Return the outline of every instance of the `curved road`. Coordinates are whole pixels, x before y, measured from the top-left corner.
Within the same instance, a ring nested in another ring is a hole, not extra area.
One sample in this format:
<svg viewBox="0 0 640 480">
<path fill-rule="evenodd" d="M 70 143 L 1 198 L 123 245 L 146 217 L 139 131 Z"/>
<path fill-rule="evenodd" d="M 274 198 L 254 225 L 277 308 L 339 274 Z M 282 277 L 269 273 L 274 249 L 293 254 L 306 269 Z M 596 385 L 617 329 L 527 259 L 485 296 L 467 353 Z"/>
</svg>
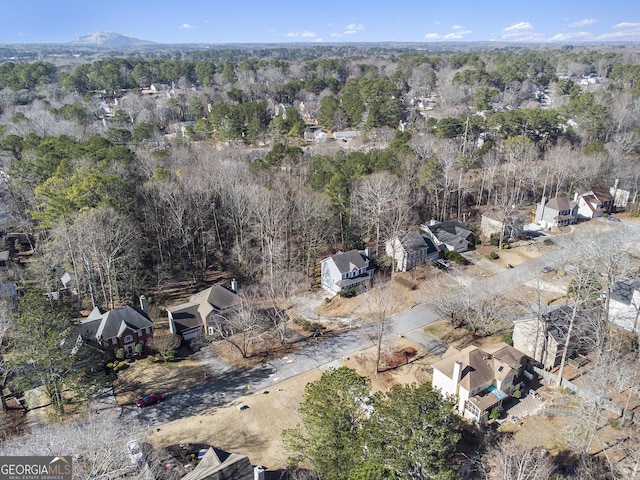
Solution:
<svg viewBox="0 0 640 480">
<path fill-rule="evenodd" d="M 168 395 L 164 402 L 155 406 L 142 409 L 131 406 L 122 407 L 121 415 L 140 422 L 140 427 L 145 429 L 156 428 L 166 422 L 195 415 L 213 407 L 224 405 L 247 394 L 249 384 L 252 391 L 271 387 L 284 380 L 320 367 L 329 365 L 372 345 L 371 325 L 363 325 L 338 336 L 311 343 L 298 352 L 276 360 L 241 371 L 230 369 L 212 359 L 212 381 L 195 387 Z M 546 265 L 565 268 L 580 259 L 581 253 L 571 248 L 574 243 L 574 233 L 551 236 L 559 249 L 494 275 L 480 279 L 471 279 L 476 285 L 486 287 L 491 292 L 497 294 L 535 279 Z M 446 346 L 422 333 L 423 327 L 436 321 L 440 316 L 432 304 L 420 304 L 411 309 L 392 316 L 388 338 L 404 335 L 415 339 L 437 353 L 443 353 Z M 631 238 L 638 238 L 640 224 L 607 222 L 600 220 L 597 227 L 597 241 L 606 242 L 606 237 L 612 233 L 623 231 Z"/>
</svg>

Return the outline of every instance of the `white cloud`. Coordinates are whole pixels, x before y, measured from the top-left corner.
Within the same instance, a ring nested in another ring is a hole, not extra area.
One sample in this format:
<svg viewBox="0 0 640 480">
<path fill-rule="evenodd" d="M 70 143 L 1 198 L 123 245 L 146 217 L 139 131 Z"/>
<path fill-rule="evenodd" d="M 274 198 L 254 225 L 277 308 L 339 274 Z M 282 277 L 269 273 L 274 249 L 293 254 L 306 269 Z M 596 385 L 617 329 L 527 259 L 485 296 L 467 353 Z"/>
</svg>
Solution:
<svg viewBox="0 0 640 480">
<path fill-rule="evenodd" d="M 586 32 L 581 31 L 577 32 L 563 33 L 557 34 L 550 38 L 549 41 L 554 42 L 564 42 L 574 40 L 584 40 L 592 37 L 592 33 Z"/>
<path fill-rule="evenodd" d="M 545 36 L 540 33 L 534 32 L 534 26 L 529 22 L 519 22 L 502 29 L 502 39 L 504 40 L 520 42 L 537 42 L 546 40 Z"/>
<path fill-rule="evenodd" d="M 325 41 L 322 39 L 324 38 L 319 38 L 321 37 L 313 39 L 313 42 L 318 43 Z"/>
<path fill-rule="evenodd" d="M 443 40 L 458 40 L 463 38 L 463 36 L 457 33 L 450 33 L 445 35 L 444 34 Z"/>
<path fill-rule="evenodd" d="M 504 33 L 517 32 L 519 33 L 532 30 L 534 28 L 532 24 L 528 22 L 519 22 L 517 23 L 505 28 L 502 30 Z"/>
<path fill-rule="evenodd" d="M 362 31 L 366 28 L 361 24 L 359 24 L 351 23 L 345 27 L 345 31 L 343 32 L 345 35 L 349 35 L 357 33 L 358 31 Z"/>
<path fill-rule="evenodd" d="M 453 30 L 460 30 L 465 28 L 459 25 L 454 25 L 450 28 Z"/>
<path fill-rule="evenodd" d="M 194 29 L 197 28 L 193 25 L 187 23 L 183 23 L 180 27 L 180 29 Z"/>
<path fill-rule="evenodd" d="M 334 38 L 338 38 L 342 36 L 342 34 L 335 32 L 331 33 L 330 36 Z"/>
<path fill-rule="evenodd" d="M 640 28 L 640 23 L 636 23 L 625 22 L 617 24 L 612 28 L 619 29 L 635 29 Z"/>
<path fill-rule="evenodd" d="M 600 35 L 595 39 L 600 40 L 631 41 L 640 41 L 640 23 L 635 22 L 625 22 L 614 25 L 613 27 L 616 31 Z"/>
<path fill-rule="evenodd" d="M 291 32 L 287 33 L 286 37 L 296 38 L 300 38 L 298 37 L 305 38 L 315 38 L 316 36 L 315 32 L 305 31 L 303 32 Z"/>
<path fill-rule="evenodd" d="M 587 18 L 580 21 L 569 24 L 570 29 L 571 28 L 579 28 L 597 23 L 599 19 L 593 18 Z"/>
<path fill-rule="evenodd" d="M 427 33 L 425 36 L 426 39 L 437 39 L 441 38 L 441 35 L 437 33 Z"/>
</svg>

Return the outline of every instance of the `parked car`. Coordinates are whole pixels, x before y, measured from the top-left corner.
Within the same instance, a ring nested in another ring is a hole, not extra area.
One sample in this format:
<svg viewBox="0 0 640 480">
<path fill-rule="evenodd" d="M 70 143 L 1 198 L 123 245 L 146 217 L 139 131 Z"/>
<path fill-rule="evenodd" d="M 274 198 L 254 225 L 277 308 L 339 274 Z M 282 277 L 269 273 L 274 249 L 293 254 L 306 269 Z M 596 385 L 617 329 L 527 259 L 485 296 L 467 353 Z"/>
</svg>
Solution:
<svg viewBox="0 0 640 480">
<path fill-rule="evenodd" d="M 146 395 L 141 398 L 139 398 L 136 402 L 137 407 L 145 407 L 153 405 L 164 400 L 164 395 L 161 393 L 152 393 L 147 395 Z"/>
<path fill-rule="evenodd" d="M 445 270 L 450 268 L 451 266 L 451 264 L 446 260 L 442 259 L 438 259 L 436 262 L 436 266 L 437 268 Z"/>
<path fill-rule="evenodd" d="M 622 221 L 618 218 L 612 215 L 610 215 L 606 217 L 605 216 L 606 220 L 613 222 L 620 222 Z"/>
<path fill-rule="evenodd" d="M 556 269 L 550 266 L 546 266 L 542 269 L 542 273 L 546 273 L 555 272 L 556 270 Z"/>
</svg>

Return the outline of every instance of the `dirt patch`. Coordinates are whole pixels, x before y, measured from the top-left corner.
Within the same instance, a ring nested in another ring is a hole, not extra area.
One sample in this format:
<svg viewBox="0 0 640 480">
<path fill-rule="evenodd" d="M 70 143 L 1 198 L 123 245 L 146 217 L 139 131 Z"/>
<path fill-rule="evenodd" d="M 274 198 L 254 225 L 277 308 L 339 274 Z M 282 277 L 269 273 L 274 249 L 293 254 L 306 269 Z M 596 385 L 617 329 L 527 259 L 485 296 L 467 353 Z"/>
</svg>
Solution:
<svg viewBox="0 0 640 480">
<path fill-rule="evenodd" d="M 241 351 L 230 342 L 226 340 L 222 340 L 211 343 L 210 347 L 214 354 L 231 366 L 236 369 L 246 368 L 296 352 L 305 346 L 307 341 L 321 341 L 347 331 L 349 327 L 339 323 L 325 322 L 319 325 L 313 322 L 290 322 L 286 333 L 287 343 L 282 344 L 278 336 L 266 335 L 252 342 L 247 349 L 247 354 L 244 358 Z M 240 341 L 232 338 L 234 342 Z"/>
<path fill-rule="evenodd" d="M 270 389 L 262 390 L 242 398 L 223 407 L 212 409 L 202 414 L 166 424 L 158 431 L 148 432 L 147 440 L 156 448 L 162 448 L 181 443 L 200 443 L 214 446 L 228 452 L 247 455 L 253 464 L 261 464 L 271 470 L 286 467 L 288 454 L 281 440 L 281 430 L 295 427 L 300 420 L 297 414 L 297 410 L 307 383 L 315 381 L 320 378 L 322 372 L 318 369 L 293 378 L 279 384 Z M 240 405 L 248 408 L 239 409 Z"/>
<path fill-rule="evenodd" d="M 131 404 L 138 398 L 150 392 L 173 392 L 183 390 L 206 382 L 207 369 L 198 362 L 191 359 L 185 359 L 173 362 L 156 361 L 155 357 L 149 357 L 137 361 L 128 368 L 119 372 L 118 376 L 113 385 L 116 400 L 120 405 Z"/>
<path fill-rule="evenodd" d="M 243 397 L 225 406 L 209 410 L 205 413 L 166 424 L 160 430 L 148 432 L 147 441 L 158 449 L 182 443 L 194 443 L 210 445 L 228 452 L 247 455 L 253 464 L 260 464 L 272 471 L 286 467 L 289 454 L 281 441 L 281 433 L 284 429 L 295 427 L 300 421 L 297 411 L 306 385 L 319 379 L 323 371 L 318 369 L 292 378 L 268 388 Z M 432 379 L 427 369 L 438 357 L 428 355 L 424 349 L 406 339 L 399 338 L 387 343 L 384 351 L 394 357 L 394 353 L 399 353 L 405 358 L 403 351 L 415 351 L 415 355 L 407 363 L 374 375 L 375 349 L 370 348 L 342 360 L 341 364 L 354 369 L 360 374 L 370 378 L 373 391 L 387 390 L 396 384 L 413 383 L 423 383 Z"/>
<path fill-rule="evenodd" d="M 553 245 L 547 245 L 540 241 L 519 241 L 509 244 L 511 248 L 499 250 L 496 246 L 480 246 L 476 249 L 476 253 L 486 258 L 491 252 L 496 252 L 500 258 L 490 261 L 505 269 L 510 266 L 516 266 L 550 252 L 557 248 Z"/>
<path fill-rule="evenodd" d="M 470 331 L 464 328 L 455 328 L 448 322 L 444 320 L 440 320 L 425 327 L 423 331 L 440 341 L 446 343 L 459 349 L 463 349 L 470 345 L 475 345 L 480 347 L 501 342 L 502 335 L 507 332 L 507 329 L 496 333 L 496 334 L 484 337 L 474 337 Z"/>
</svg>

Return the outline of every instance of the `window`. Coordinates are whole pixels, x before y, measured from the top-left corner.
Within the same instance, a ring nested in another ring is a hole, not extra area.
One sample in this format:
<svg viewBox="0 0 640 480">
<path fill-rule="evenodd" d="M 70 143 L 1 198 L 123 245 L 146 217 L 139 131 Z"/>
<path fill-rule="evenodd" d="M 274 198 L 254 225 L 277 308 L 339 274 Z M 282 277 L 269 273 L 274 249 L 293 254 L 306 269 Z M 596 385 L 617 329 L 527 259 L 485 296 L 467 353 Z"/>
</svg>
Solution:
<svg viewBox="0 0 640 480">
<path fill-rule="evenodd" d="M 210 326 L 209 325 L 208 330 L 209 335 L 214 335 L 215 331 L 214 333 L 214 328 Z"/>
<path fill-rule="evenodd" d="M 129 343 L 133 341 L 133 337 L 131 335 L 127 335 L 125 338 L 125 343 Z"/>
</svg>

